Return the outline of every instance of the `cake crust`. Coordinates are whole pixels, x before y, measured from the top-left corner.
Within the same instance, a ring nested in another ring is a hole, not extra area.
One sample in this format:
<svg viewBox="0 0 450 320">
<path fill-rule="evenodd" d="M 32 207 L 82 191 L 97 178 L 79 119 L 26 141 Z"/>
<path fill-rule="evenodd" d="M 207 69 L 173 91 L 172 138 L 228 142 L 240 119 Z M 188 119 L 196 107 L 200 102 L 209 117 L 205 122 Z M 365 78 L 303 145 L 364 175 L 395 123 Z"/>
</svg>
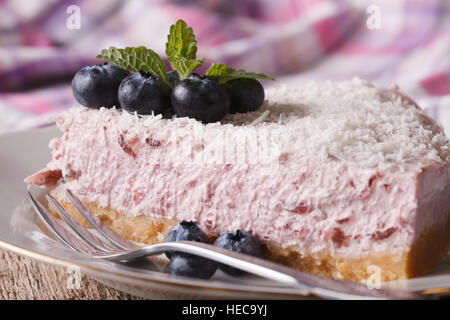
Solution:
<svg viewBox="0 0 450 320">
<path fill-rule="evenodd" d="M 306 253 L 300 254 L 294 247 L 282 248 L 279 244 L 269 241 L 262 241 L 264 258 L 289 266 L 298 270 L 336 279 L 357 282 L 364 282 L 372 276 L 374 271 L 373 266 L 379 268 L 379 281 L 388 281 L 406 279 L 424 275 L 432 269 L 437 263 L 443 259 L 449 248 L 447 243 L 450 236 L 450 223 L 443 225 L 436 225 L 423 232 L 409 249 L 399 254 L 388 251 L 384 252 L 369 253 L 358 258 L 340 257 L 329 252 L 325 252 L 310 254 Z M 154 244 L 162 242 L 166 233 L 179 222 L 175 220 L 141 215 L 132 217 L 109 208 L 101 208 L 96 203 L 83 202 L 85 206 L 103 222 L 123 237 L 129 240 L 149 244 Z M 89 228 L 89 225 L 74 206 L 63 199 L 57 199 L 69 213 L 85 226 Z M 59 216 L 50 205 L 49 210 L 57 217 Z M 208 233 L 210 240 L 214 241 L 216 237 Z"/>
</svg>

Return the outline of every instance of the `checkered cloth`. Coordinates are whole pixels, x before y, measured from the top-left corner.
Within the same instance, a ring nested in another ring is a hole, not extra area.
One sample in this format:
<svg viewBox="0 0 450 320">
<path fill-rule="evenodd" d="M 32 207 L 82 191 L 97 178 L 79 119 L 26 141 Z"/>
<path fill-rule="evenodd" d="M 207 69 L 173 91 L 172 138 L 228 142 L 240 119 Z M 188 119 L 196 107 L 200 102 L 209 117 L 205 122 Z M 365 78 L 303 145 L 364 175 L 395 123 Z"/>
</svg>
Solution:
<svg viewBox="0 0 450 320">
<path fill-rule="evenodd" d="M 0 131 L 15 129 L 35 124 L 36 116 L 56 112 L 76 104 L 70 90 L 70 79 L 77 70 L 86 65 L 99 62 L 95 58 L 102 48 L 146 45 L 164 56 L 164 45 L 170 24 L 181 18 L 193 27 L 199 44 L 198 56 L 206 58 L 203 71 L 213 62 L 224 62 L 230 66 L 264 73 L 278 78 L 274 84 L 267 82 L 266 86 L 288 83 L 298 83 L 305 80 L 346 79 L 356 76 L 385 85 L 397 83 L 403 91 L 428 109 L 432 116 L 450 130 L 450 0 L 373 0 L 369 2 L 344 0 L 197 0 L 145 1 L 131 0 L 63 1 L 45 0 L 37 1 L 15 0 L 0 0 Z M 69 5 L 77 5 L 81 14 L 80 29 L 70 29 L 66 27 Z"/>
</svg>

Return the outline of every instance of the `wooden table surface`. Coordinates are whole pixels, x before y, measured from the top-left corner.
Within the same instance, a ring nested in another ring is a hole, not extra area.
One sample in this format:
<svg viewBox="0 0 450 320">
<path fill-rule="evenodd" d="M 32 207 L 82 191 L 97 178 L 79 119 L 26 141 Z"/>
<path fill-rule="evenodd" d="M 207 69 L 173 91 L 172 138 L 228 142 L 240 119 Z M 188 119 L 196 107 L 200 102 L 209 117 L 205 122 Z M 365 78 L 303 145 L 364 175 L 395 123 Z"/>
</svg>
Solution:
<svg viewBox="0 0 450 320">
<path fill-rule="evenodd" d="M 84 275 L 81 276 L 80 288 L 71 288 L 67 284 L 69 275 L 64 267 L 57 267 L 44 263 L 40 262 L 0 249 L 0 299 L 101 299 L 115 300 L 130 299 L 142 299 L 109 287 Z"/>
</svg>

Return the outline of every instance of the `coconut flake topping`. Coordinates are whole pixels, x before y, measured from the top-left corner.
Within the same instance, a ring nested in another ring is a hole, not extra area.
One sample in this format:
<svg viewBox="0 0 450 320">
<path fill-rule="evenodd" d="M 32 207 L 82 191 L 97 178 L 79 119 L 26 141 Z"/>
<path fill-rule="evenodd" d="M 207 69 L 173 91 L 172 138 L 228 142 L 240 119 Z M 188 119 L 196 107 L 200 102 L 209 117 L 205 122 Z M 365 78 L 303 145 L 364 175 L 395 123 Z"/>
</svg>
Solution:
<svg viewBox="0 0 450 320">
<path fill-rule="evenodd" d="M 321 161 L 342 161 L 350 166 L 387 168 L 394 167 L 401 169 L 408 167 L 419 168 L 424 165 L 449 162 L 449 141 L 442 128 L 411 100 L 398 92 L 396 88 L 386 90 L 362 80 L 355 78 L 349 81 L 335 82 L 329 81 L 322 83 L 310 82 L 292 87 L 283 86 L 266 90 L 266 99 L 262 107 L 257 111 L 243 114 L 229 114 L 220 122 L 202 125 L 194 119 L 182 118 L 163 119 L 161 115 L 141 117 L 114 109 L 91 110 L 84 108 L 73 108 L 66 112 L 66 117 L 77 120 L 76 113 L 97 112 L 100 119 L 113 125 L 128 135 L 145 137 L 151 131 L 157 136 L 159 130 L 164 128 L 170 130 L 180 136 L 185 136 L 201 128 L 203 143 L 202 147 L 206 150 L 225 136 L 222 131 L 234 131 L 243 136 L 254 137 L 271 135 L 283 138 L 276 141 L 280 153 L 293 154 L 299 156 L 314 155 Z"/>
</svg>

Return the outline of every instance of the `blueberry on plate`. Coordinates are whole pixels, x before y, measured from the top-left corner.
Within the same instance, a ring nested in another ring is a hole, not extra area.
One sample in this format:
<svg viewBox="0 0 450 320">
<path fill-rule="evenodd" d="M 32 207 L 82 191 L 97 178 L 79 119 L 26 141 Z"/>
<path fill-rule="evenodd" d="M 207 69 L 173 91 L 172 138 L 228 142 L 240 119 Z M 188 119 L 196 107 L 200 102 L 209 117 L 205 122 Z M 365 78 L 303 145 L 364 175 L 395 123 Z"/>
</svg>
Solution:
<svg viewBox="0 0 450 320">
<path fill-rule="evenodd" d="M 175 86 L 178 81 L 180 80 L 179 75 L 177 71 L 173 70 L 166 73 L 166 78 L 168 82 L 172 84 L 172 86 Z"/>
<path fill-rule="evenodd" d="M 215 246 L 227 249 L 241 253 L 248 254 L 257 257 L 261 257 L 262 253 L 261 245 L 259 239 L 253 236 L 249 232 L 238 230 L 233 232 L 227 233 L 220 236 L 215 240 L 214 244 Z M 241 270 L 222 264 L 218 264 L 218 268 L 224 272 L 233 276 L 237 276 L 245 274 L 245 272 Z"/>
<path fill-rule="evenodd" d="M 168 231 L 164 239 L 164 242 L 187 241 L 194 241 L 199 242 L 206 243 L 210 244 L 210 240 L 204 231 L 199 228 L 197 222 L 193 221 L 186 221 L 184 220 Z M 170 251 L 166 252 L 166 256 L 170 259 L 174 256 L 182 254 L 181 253 Z"/>
<path fill-rule="evenodd" d="M 245 78 L 241 79 L 237 79 L 226 82 L 224 85 L 230 99 L 230 113 L 244 113 L 254 111 L 260 107 L 264 101 L 265 95 L 264 89 L 261 84 L 257 80 L 253 79 L 248 79 Z"/>
<path fill-rule="evenodd" d="M 121 107 L 125 110 L 131 113 L 136 112 L 141 115 L 147 115 L 152 113 L 157 114 L 162 114 L 170 109 L 170 88 L 161 80 L 157 77 L 143 71 L 140 71 L 125 78 L 120 85 L 118 92 L 118 97 Z"/>
<path fill-rule="evenodd" d="M 174 87 L 171 94 L 171 104 L 176 114 L 180 117 L 188 117 L 196 119 L 205 123 L 215 122 L 220 120 L 229 112 L 230 106 L 230 100 L 224 88 L 214 79 L 206 77 L 201 77 L 197 74 L 193 74 L 188 77 L 178 82 Z"/>
<path fill-rule="evenodd" d="M 208 279 L 212 277 L 216 271 L 217 267 L 217 263 L 211 260 L 195 256 L 184 254 L 173 256 L 169 264 L 169 271 L 172 275 L 192 277 L 203 279 Z"/>
<path fill-rule="evenodd" d="M 97 109 L 103 107 L 112 108 L 113 106 L 120 107 L 117 95 L 118 88 L 123 79 L 130 74 L 125 70 L 107 62 L 106 63 L 89 66 L 87 66 L 79 70 L 74 76 L 72 80 L 72 89 L 75 99 L 82 105 L 91 108 Z"/>
</svg>

